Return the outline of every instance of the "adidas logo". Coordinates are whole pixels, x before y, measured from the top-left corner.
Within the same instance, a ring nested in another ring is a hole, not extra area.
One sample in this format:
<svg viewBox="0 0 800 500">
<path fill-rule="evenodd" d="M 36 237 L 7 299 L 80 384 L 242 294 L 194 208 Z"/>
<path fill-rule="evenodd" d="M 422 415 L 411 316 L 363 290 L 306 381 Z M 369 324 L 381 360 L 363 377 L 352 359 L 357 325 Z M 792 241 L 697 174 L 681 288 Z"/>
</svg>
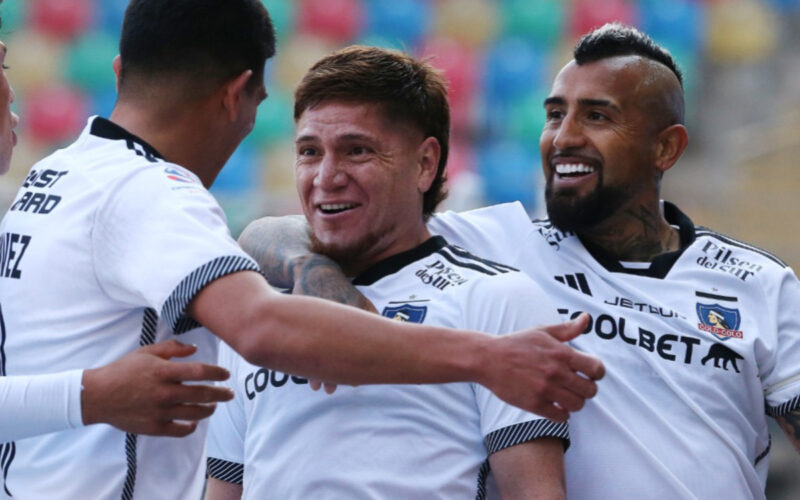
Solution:
<svg viewBox="0 0 800 500">
<path fill-rule="evenodd" d="M 555 280 L 587 295 L 592 296 L 591 291 L 585 276 L 583 273 L 578 273 L 574 274 L 570 274 L 562 276 L 554 276 Z"/>
</svg>

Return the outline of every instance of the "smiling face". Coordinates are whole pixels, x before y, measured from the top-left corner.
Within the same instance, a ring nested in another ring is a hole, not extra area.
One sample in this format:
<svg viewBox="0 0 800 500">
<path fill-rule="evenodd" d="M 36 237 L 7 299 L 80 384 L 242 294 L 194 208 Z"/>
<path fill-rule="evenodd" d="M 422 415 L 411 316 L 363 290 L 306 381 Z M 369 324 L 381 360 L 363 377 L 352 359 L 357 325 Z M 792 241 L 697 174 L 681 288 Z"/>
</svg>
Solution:
<svg viewBox="0 0 800 500">
<path fill-rule="evenodd" d="M 546 121 L 540 140 L 540 148 L 546 183 L 546 198 L 548 213 L 552 222 L 562 230 L 579 230 L 593 227 L 610 216 L 641 201 L 657 202 L 660 172 L 655 166 L 655 154 L 658 131 L 650 112 L 654 99 L 658 98 L 647 75 L 652 63 L 635 56 L 619 56 L 579 65 L 573 61 L 566 65 L 556 77 L 550 95 L 545 101 Z"/>
<path fill-rule="evenodd" d="M 0 74 L 0 176 L 9 170 L 13 147 L 17 144 L 17 139 L 14 129 L 18 124 L 19 118 L 16 114 L 12 112 L 10 107 L 15 97 L 14 92 L 7 79 L 5 72 L 5 59 L 7 50 L 5 45 L 0 41 L 0 65 L 4 66 Z"/>
<path fill-rule="evenodd" d="M 421 132 L 402 123 L 392 123 L 386 118 L 379 104 L 334 100 L 322 102 L 305 110 L 296 123 L 296 183 L 304 213 L 312 229 L 314 250 L 331 256 L 351 275 L 382 259 L 414 247 L 429 237 L 423 221 L 422 210 L 423 193 L 429 188 L 435 174 L 439 156 L 438 142 L 432 138 L 425 138 Z"/>
</svg>

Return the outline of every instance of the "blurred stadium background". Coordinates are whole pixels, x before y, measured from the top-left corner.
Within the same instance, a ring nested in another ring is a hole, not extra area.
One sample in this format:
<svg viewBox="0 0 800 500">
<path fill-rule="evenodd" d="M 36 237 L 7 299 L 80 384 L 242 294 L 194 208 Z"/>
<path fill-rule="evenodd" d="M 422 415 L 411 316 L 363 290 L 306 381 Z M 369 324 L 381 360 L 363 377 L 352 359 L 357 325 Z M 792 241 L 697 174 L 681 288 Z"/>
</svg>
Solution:
<svg viewBox="0 0 800 500">
<path fill-rule="evenodd" d="M 691 146 L 684 158 L 665 178 L 664 197 L 676 202 L 697 222 L 773 251 L 799 270 L 800 169 L 797 164 L 800 141 L 800 0 L 262 0 L 272 15 L 278 34 L 278 55 L 266 65 L 268 98 L 261 106 L 254 131 L 235 153 L 212 189 L 225 209 L 235 236 L 249 220 L 262 215 L 299 212 L 293 183 L 292 90 L 309 66 L 322 55 L 353 42 L 401 49 L 430 59 L 449 78 L 453 119 L 450 171 L 450 197 L 445 208 L 462 209 L 500 201 L 522 200 L 532 215 L 542 215 L 538 136 L 544 120 L 542 103 L 555 72 L 569 59 L 570 49 L 580 35 L 604 22 L 617 20 L 640 27 L 672 52 L 685 72 Z M 0 35 L 9 47 L 8 76 L 16 92 L 15 111 L 23 117 L 10 174 L 0 179 L 0 206 L 4 212 L 31 163 L 72 140 L 91 114 L 109 115 L 116 97 L 111 65 L 127 0 L 4 0 L 0 6 L 4 26 Z M 769 499 L 800 498 L 799 460 L 784 438 L 778 437 L 773 450 Z"/>
</svg>

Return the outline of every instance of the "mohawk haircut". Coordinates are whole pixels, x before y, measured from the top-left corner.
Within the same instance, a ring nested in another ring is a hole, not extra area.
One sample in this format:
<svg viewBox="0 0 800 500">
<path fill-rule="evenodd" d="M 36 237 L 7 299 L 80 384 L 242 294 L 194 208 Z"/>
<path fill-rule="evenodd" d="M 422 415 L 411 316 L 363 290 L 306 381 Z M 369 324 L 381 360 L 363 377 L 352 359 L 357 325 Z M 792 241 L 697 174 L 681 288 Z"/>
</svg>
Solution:
<svg viewBox="0 0 800 500">
<path fill-rule="evenodd" d="M 658 62 L 668 67 L 677 78 L 683 88 L 683 74 L 669 51 L 655 43 L 650 37 L 633 27 L 617 23 L 608 23 L 603 26 L 592 31 L 582 37 L 574 48 L 573 57 L 578 65 L 618 56 L 635 55 Z"/>
</svg>

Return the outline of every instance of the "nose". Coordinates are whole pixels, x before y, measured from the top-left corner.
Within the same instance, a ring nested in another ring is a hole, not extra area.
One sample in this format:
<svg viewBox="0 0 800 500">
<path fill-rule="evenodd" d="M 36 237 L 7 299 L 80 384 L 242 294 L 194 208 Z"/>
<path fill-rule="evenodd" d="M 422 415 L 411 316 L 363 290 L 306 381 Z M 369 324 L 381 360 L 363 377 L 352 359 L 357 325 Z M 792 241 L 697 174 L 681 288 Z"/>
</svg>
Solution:
<svg viewBox="0 0 800 500">
<path fill-rule="evenodd" d="M 572 114 L 567 114 L 561 121 L 557 129 L 553 138 L 553 146 L 559 150 L 567 150 L 571 148 L 582 147 L 585 143 L 585 137 L 582 126 L 579 121 Z"/>
<path fill-rule="evenodd" d="M 326 190 L 334 190 L 343 187 L 347 182 L 347 175 L 343 167 L 340 166 L 334 155 L 326 154 L 319 163 L 313 182 L 314 187 Z"/>
</svg>

